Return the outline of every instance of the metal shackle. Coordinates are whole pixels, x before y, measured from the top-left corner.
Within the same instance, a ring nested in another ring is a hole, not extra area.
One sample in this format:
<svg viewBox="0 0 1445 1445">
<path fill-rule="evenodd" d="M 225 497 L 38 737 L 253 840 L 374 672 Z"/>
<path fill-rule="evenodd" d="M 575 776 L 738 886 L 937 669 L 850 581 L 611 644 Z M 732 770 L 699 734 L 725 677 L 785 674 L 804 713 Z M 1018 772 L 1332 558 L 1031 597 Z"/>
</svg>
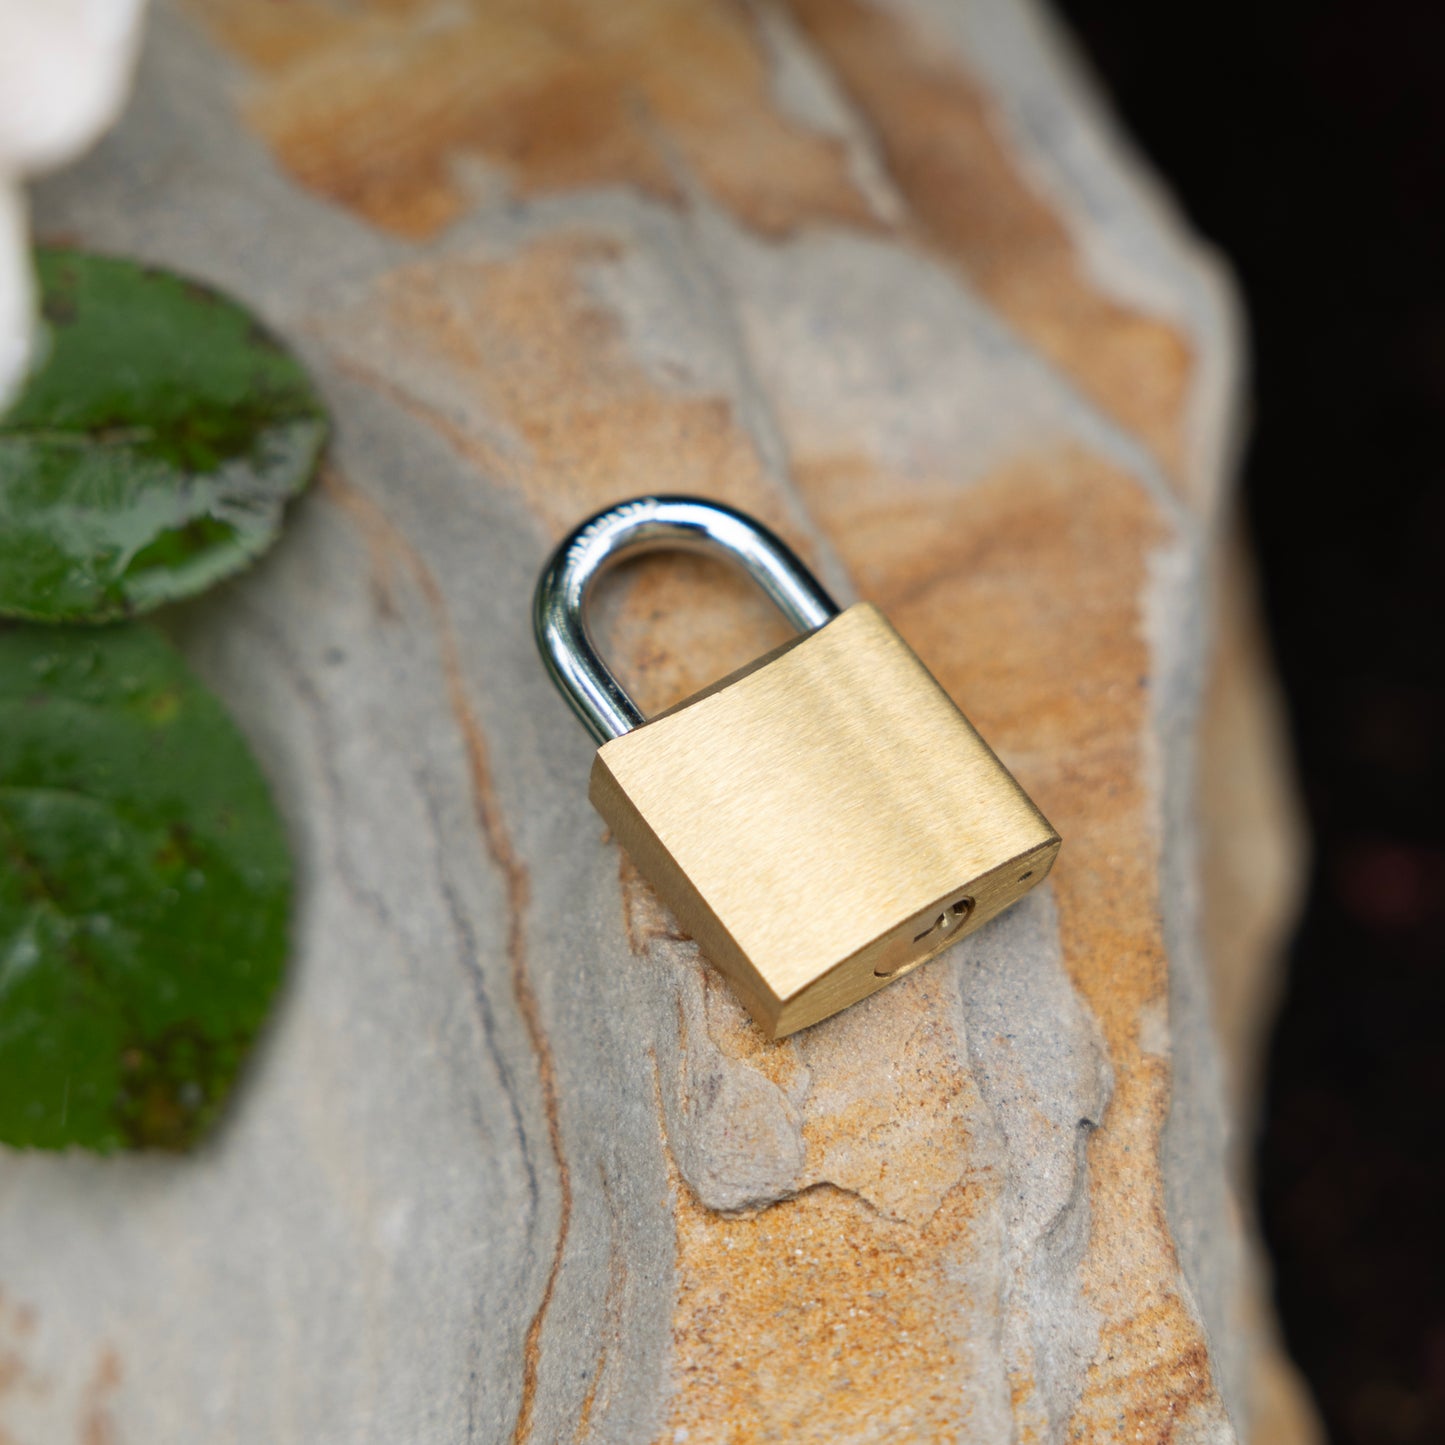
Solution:
<svg viewBox="0 0 1445 1445">
<path fill-rule="evenodd" d="M 648 496 L 616 504 L 587 519 L 560 543 L 540 577 L 534 597 L 534 630 L 544 663 L 565 698 L 600 745 L 641 725 L 646 719 L 600 657 L 587 627 L 586 606 L 592 585 L 601 574 L 620 560 L 647 551 L 676 548 L 725 558 L 745 571 L 798 631 L 815 631 L 838 614 L 838 607 L 785 542 L 756 520 L 727 505 L 686 496 Z"/>
</svg>

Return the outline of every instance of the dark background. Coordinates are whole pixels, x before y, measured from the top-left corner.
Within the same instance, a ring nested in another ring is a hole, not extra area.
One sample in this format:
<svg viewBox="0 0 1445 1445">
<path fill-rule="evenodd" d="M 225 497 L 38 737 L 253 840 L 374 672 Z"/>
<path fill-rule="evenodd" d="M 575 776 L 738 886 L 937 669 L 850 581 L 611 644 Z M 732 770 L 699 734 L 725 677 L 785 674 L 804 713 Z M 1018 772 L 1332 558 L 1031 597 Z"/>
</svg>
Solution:
<svg viewBox="0 0 1445 1445">
<path fill-rule="evenodd" d="M 1346 1445 L 1414 1445 L 1445 1440 L 1445 870 L 1440 824 L 1445 783 L 1445 486 L 1445 1 L 1359 0 L 1334 4 L 1223 0 L 1194 8 L 1119 0 L 1063 0 L 1062 6 L 1129 127 L 1203 233 L 1229 256 L 1243 290 L 1253 333 L 1253 438 L 1246 462 L 1244 504 L 1258 554 L 1274 651 L 1286 691 L 1315 856 L 1306 914 L 1290 958 L 1289 992 L 1274 1036 L 1257 1158 L 1260 1201 L 1287 1342 L 1319 1401 L 1332 1439 Z"/>
</svg>

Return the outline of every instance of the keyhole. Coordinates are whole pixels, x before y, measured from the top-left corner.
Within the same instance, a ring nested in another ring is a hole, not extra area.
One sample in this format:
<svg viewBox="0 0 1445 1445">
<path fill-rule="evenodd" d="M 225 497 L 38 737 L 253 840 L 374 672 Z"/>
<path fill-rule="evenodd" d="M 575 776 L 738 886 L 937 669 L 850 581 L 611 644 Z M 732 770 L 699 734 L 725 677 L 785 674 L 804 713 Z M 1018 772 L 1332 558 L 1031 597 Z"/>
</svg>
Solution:
<svg viewBox="0 0 1445 1445">
<path fill-rule="evenodd" d="M 971 897 L 964 897 L 939 914 L 933 923 L 913 939 L 915 943 L 921 942 L 933 935 L 941 936 L 951 931 L 971 913 L 976 903 Z"/>
</svg>

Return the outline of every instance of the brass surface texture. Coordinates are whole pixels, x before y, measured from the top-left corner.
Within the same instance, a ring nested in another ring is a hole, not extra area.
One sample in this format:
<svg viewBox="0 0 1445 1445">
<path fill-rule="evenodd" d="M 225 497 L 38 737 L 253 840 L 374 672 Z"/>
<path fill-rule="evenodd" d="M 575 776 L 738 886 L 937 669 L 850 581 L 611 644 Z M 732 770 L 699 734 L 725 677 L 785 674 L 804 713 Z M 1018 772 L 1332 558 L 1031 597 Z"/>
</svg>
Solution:
<svg viewBox="0 0 1445 1445">
<path fill-rule="evenodd" d="M 795 646 L 600 748 L 592 771 L 591 800 L 682 924 L 731 981 L 768 1035 L 776 1038 L 818 1021 L 883 987 L 999 913 L 1046 876 L 1059 848 L 1059 836 L 878 608 L 860 602 Z"/>
</svg>

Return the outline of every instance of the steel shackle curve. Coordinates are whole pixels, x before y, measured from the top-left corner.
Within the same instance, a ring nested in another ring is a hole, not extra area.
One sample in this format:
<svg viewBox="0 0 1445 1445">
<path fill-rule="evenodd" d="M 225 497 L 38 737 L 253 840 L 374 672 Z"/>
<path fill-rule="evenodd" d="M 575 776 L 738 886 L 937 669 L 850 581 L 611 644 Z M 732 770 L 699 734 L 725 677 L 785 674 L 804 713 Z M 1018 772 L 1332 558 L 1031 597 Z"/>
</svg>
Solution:
<svg viewBox="0 0 1445 1445">
<path fill-rule="evenodd" d="M 687 496 L 648 496 L 616 504 L 587 519 L 559 544 L 539 579 L 534 598 L 534 630 L 542 658 L 556 684 L 599 745 L 639 727 L 646 719 L 603 661 L 592 642 L 586 621 L 586 604 L 594 581 L 618 561 L 645 551 L 675 549 L 701 552 L 728 560 L 746 572 L 792 625 L 803 632 L 816 630 L 838 614 L 838 607 L 785 542 L 756 520 L 727 505 Z"/>
</svg>

